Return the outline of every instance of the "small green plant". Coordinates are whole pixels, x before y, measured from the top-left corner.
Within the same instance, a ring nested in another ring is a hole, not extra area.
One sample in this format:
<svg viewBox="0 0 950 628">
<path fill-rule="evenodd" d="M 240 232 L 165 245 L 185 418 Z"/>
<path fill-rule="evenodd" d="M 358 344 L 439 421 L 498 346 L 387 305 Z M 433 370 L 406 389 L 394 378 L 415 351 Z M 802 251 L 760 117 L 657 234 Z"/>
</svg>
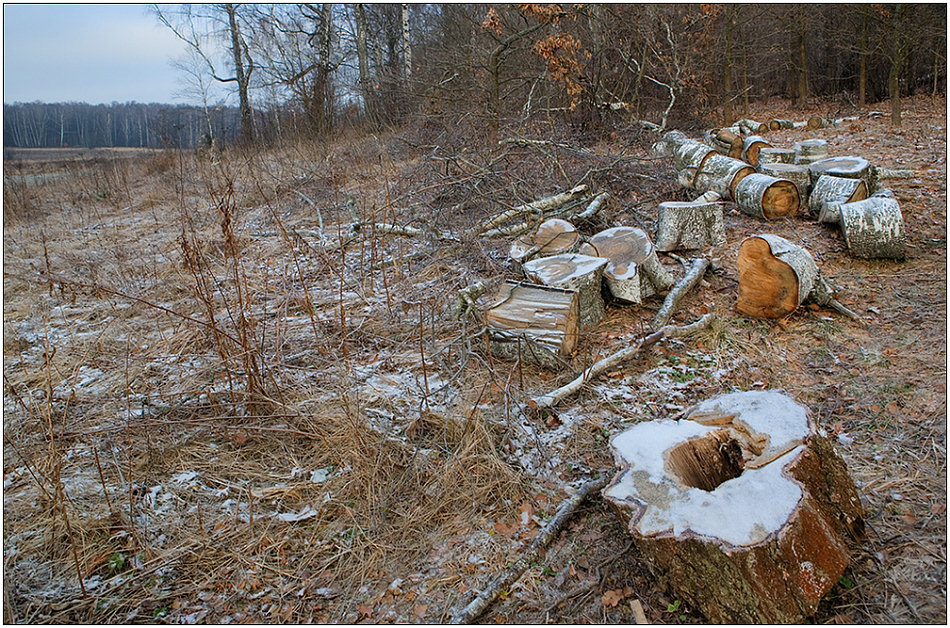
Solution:
<svg viewBox="0 0 950 628">
<path fill-rule="evenodd" d="M 672 603 L 668 604 L 667 611 L 669 613 L 675 613 L 680 610 L 681 605 L 681 601 L 677 599 Z"/>
<path fill-rule="evenodd" d="M 120 571 L 126 566 L 127 562 L 126 558 L 124 554 L 120 552 L 114 552 L 109 558 L 107 564 L 110 570 L 115 571 Z"/>
<path fill-rule="evenodd" d="M 168 613 L 168 608 L 163 606 L 164 607 L 159 607 L 154 610 L 152 615 L 154 619 L 161 619 L 167 617 Z"/>
<path fill-rule="evenodd" d="M 847 589 L 851 589 L 854 585 L 852 580 L 846 576 L 842 574 L 838 579 L 838 584 Z"/>
</svg>

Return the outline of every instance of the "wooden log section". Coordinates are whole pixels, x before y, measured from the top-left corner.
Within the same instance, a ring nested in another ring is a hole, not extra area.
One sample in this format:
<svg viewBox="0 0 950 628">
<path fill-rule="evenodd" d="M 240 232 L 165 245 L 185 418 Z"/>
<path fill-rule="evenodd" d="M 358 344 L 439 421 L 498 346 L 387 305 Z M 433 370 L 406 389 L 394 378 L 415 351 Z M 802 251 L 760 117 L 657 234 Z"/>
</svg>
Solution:
<svg viewBox="0 0 950 628">
<path fill-rule="evenodd" d="M 844 178 L 869 180 L 871 167 L 869 162 L 861 157 L 847 156 L 829 158 L 813 162 L 808 165 L 813 186 L 822 175 L 829 175 Z"/>
<path fill-rule="evenodd" d="M 903 220 L 899 205 L 895 199 L 877 196 L 862 201 L 838 205 L 841 218 L 840 222 L 850 253 L 859 258 L 878 258 L 903 260 L 906 256 L 906 240 Z"/>
<path fill-rule="evenodd" d="M 769 130 L 774 131 L 782 129 L 790 129 L 794 128 L 794 122 L 790 120 L 780 119 L 773 119 L 768 122 Z"/>
<path fill-rule="evenodd" d="M 745 239 L 739 247 L 737 265 L 739 280 L 739 288 L 736 310 L 743 315 L 761 318 L 784 318 L 796 310 L 808 297 L 818 283 L 819 271 L 813 258 L 807 250 L 781 237 L 768 234 L 760 234 Z"/>
<path fill-rule="evenodd" d="M 743 146 L 741 159 L 753 166 L 757 166 L 759 162 L 759 153 L 762 148 L 770 148 L 773 146 L 758 135 L 747 136 L 743 141 Z"/>
<path fill-rule="evenodd" d="M 799 193 L 800 205 L 800 209 L 809 207 L 810 199 L 809 191 L 810 185 L 810 176 L 807 166 L 788 163 L 768 163 L 764 164 L 761 162 L 762 154 L 760 152 L 760 160 L 759 169 L 760 173 L 780 179 L 791 181 L 796 187 Z"/>
<path fill-rule="evenodd" d="M 579 299 L 577 291 L 510 281 L 506 281 L 501 287 L 486 313 L 490 349 L 494 355 L 509 361 L 521 360 L 537 364 L 549 370 L 559 370 L 570 360 L 577 343 L 579 332 Z"/>
<path fill-rule="evenodd" d="M 812 211 L 818 213 L 819 222 L 830 224 L 838 224 L 840 220 L 839 205 L 863 200 L 868 197 L 868 188 L 864 180 L 860 179 L 843 178 L 829 175 L 823 175 L 817 179 L 812 189 L 810 199 Z"/>
<path fill-rule="evenodd" d="M 714 191 L 725 199 L 734 200 L 736 187 L 743 178 L 755 172 L 754 168 L 745 162 L 727 157 L 714 152 L 707 156 L 700 166 L 694 170 L 689 168 L 683 170 L 678 173 L 678 180 L 684 187 L 700 192 Z"/>
<path fill-rule="evenodd" d="M 722 207 L 721 202 L 715 201 L 673 202 L 663 202 L 658 205 L 658 215 L 656 245 L 657 250 L 665 251 L 703 249 L 709 246 L 719 246 L 726 243 Z"/>
<path fill-rule="evenodd" d="M 790 181 L 769 176 L 764 174 L 752 173 L 742 179 L 738 184 L 735 191 L 735 199 L 740 210 L 744 213 L 768 220 L 797 214 L 800 204 L 800 197 L 797 187 Z"/>
<path fill-rule="evenodd" d="M 690 168 L 698 168 L 711 155 L 716 153 L 715 149 L 706 144 L 692 140 L 689 140 L 678 145 L 674 151 L 673 158 L 674 168 L 678 171 Z"/>
<path fill-rule="evenodd" d="M 829 147 L 827 141 L 819 139 L 807 139 L 795 143 L 795 163 L 800 164 L 809 164 L 829 157 Z"/>
<path fill-rule="evenodd" d="M 521 236 L 512 243 L 508 256 L 518 265 L 535 258 L 572 252 L 576 251 L 581 241 L 580 235 L 572 224 L 566 220 L 554 218 L 542 222 L 535 231 Z"/>
<path fill-rule="evenodd" d="M 604 270 L 609 262 L 606 258 L 588 256 L 574 253 L 551 256 L 533 260 L 522 265 L 525 274 L 532 282 L 548 286 L 577 291 L 579 298 L 578 306 L 581 328 L 589 328 L 595 326 L 603 319 L 605 308 L 601 292 L 601 287 Z"/>
<path fill-rule="evenodd" d="M 591 237 L 589 241 L 581 246 L 579 252 L 585 255 L 608 258 L 609 262 L 604 271 L 604 280 L 614 298 L 630 304 L 640 304 L 647 298 L 659 292 L 669 289 L 674 283 L 673 277 L 659 262 L 655 248 L 648 235 L 641 229 L 622 226 L 608 229 L 600 232 Z"/>
<path fill-rule="evenodd" d="M 743 139 L 737 134 L 728 129 L 720 129 L 714 133 L 714 137 L 723 144 L 729 147 L 725 154 L 732 158 L 740 159 L 743 148 Z"/>
<path fill-rule="evenodd" d="M 802 623 L 816 612 L 821 598 L 831 590 L 850 562 L 851 547 L 863 537 L 863 514 L 857 491 L 845 465 L 825 438 L 818 435 L 805 407 L 778 391 L 747 391 L 728 394 L 699 403 L 682 421 L 663 420 L 641 423 L 614 437 L 610 443 L 619 471 L 602 495 L 624 522 L 642 558 L 660 585 L 702 612 L 711 623 L 738 624 Z"/>
<path fill-rule="evenodd" d="M 795 150 L 786 148 L 778 148 L 769 146 L 760 148 L 758 155 L 758 165 L 760 172 L 763 165 L 777 163 L 794 164 L 795 158 Z"/>
</svg>

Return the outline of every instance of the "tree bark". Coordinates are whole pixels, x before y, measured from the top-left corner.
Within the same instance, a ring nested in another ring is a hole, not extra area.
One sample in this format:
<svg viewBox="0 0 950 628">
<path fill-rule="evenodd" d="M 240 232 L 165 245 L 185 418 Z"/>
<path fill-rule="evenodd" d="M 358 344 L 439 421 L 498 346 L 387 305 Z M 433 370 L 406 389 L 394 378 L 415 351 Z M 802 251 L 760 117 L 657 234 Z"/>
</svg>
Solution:
<svg viewBox="0 0 950 628">
<path fill-rule="evenodd" d="M 816 139 L 809 139 L 794 143 L 796 157 L 795 164 L 803 164 L 807 165 L 826 158 L 829 156 L 829 148 L 826 140 Z"/>
<path fill-rule="evenodd" d="M 903 260 L 906 255 L 906 240 L 902 216 L 898 202 L 894 199 L 883 197 L 873 197 L 862 201 L 838 205 L 841 218 L 841 227 L 851 254 L 860 258 L 879 258 Z"/>
<path fill-rule="evenodd" d="M 809 171 L 807 166 L 788 163 L 762 163 L 761 159 L 766 149 L 760 155 L 760 164 L 759 171 L 763 174 L 777 178 L 791 181 L 796 187 L 799 194 L 800 204 L 800 208 L 805 208 L 809 207 L 810 199 L 809 191 L 810 181 Z"/>
<path fill-rule="evenodd" d="M 759 162 L 759 152 L 764 148 L 771 148 L 771 145 L 761 137 L 757 135 L 754 135 L 744 138 L 743 142 L 742 159 L 753 166 L 757 166 Z"/>
<path fill-rule="evenodd" d="M 840 212 L 838 208 L 840 204 L 860 201 L 868 198 L 868 188 L 864 180 L 838 177 L 829 175 L 824 175 L 819 177 L 813 186 L 810 198 L 810 205 L 813 212 L 818 212 L 819 222 L 831 224 L 836 224 L 840 222 Z"/>
<path fill-rule="evenodd" d="M 722 207 L 721 203 L 716 201 L 702 202 L 698 200 L 690 203 L 676 202 L 664 202 L 659 204 L 658 211 L 656 246 L 657 250 L 662 252 L 678 250 L 703 249 L 709 246 L 719 246 L 726 243 Z"/>
<path fill-rule="evenodd" d="M 360 88 L 364 106 L 364 111 L 367 121 L 371 128 L 377 129 L 379 122 L 374 82 L 370 73 L 369 59 L 368 36 L 369 27 L 364 5 L 356 3 L 353 7 L 357 33 L 356 42 Z"/>
<path fill-rule="evenodd" d="M 793 149 L 769 147 L 761 147 L 758 153 L 758 164 L 760 171 L 764 165 L 778 163 L 793 164 L 795 159 L 795 152 Z"/>
<path fill-rule="evenodd" d="M 743 178 L 755 172 L 754 168 L 745 162 L 720 155 L 714 151 L 704 158 L 696 168 L 688 167 L 680 170 L 678 174 L 678 181 L 686 188 L 701 192 L 715 191 L 725 199 L 734 200 L 737 185 Z"/>
<path fill-rule="evenodd" d="M 828 158 L 816 161 L 807 165 L 813 186 L 821 176 L 826 175 L 837 177 L 855 179 L 861 179 L 868 183 L 870 176 L 870 164 L 865 158 L 850 156 Z"/>
<path fill-rule="evenodd" d="M 739 208 L 743 213 L 768 220 L 788 216 L 795 215 L 799 209 L 801 201 L 797 187 L 790 181 L 773 177 L 764 174 L 754 173 L 743 178 L 736 187 L 735 196 Z"/>
<path fill-rule="evenodd" d="M 559 254 L 575 252 L 580 245 L 581 239 L 575 227 L 567 221 L 555 218 L 543 222 L 534 232 L 520 237 L 513 242 L 510 248 L 509 257 L 518 265 L 522 265 L 526 262 L 537 257 L 541 258 Z"/>
<path fill-rule="evenodd" d="M 228 2 L 224 7 L 228 17 L 231 42 L 231 51 L 233 62 L 235 66 L 235 74 L 238 87 L 241 118 L 241 141 L 250 142 L 254 140 L 254 116 L 249 97 L 249 83 L 251 74 L 253 70 L 253 62 L 248 58 L 246 67 L 244 59 L 246 46 L 240 31 L 240 27 L 237 18 L 237 6 Z"/>
<path fill-rule="evenodd" d="M 701 281 L 705 273 L 711 267 L 711 262 L 703 257 L 693 260 L 684 277 L 680 279 L 666 297 L 662 306 L 654 318 L 651 327 L 651 331 L 657 331 L 668 324 L 683 298 L 695 285 Z"/>
</svg>

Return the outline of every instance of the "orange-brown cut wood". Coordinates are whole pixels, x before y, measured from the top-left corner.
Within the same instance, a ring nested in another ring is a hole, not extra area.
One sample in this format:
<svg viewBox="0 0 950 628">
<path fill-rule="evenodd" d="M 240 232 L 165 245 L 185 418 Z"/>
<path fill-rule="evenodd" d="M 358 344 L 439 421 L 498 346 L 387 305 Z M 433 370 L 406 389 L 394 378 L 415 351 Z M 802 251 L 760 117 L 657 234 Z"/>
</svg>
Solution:
<svg viewBox="0 0 950 628">
<path fill-rule="evenodd" d="M 793 312 L 799 305 L 799 283 L 796 273 L 788 264 L 774 257 L 767 242 L 759 238 L 749 238 L 741 244 L 738 254 L 739 294 L 736 306 L 737 311 L 745 315 L 766 318 L 781 318 Z"/>
</svg>

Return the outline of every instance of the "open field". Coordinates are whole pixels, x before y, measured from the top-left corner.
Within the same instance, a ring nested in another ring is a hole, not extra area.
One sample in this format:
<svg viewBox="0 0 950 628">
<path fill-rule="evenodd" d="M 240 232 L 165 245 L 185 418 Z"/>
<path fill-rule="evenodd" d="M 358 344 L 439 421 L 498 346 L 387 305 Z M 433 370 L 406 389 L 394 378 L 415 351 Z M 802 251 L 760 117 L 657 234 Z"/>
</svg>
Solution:
<svg viewBox="0 0 950 628">
<path fill-rule="evenodd" d="M 13 623 L 444 622 L 523 550 L 569 492 L 597 474 L 613 472 L 607 439 L 635 422 L 673 415 L 711 396 L 736 390 L 782 388 L 809 408 L 851 469 L 866 507 L 868 537 L 815 619 L 822 623 L 943 623 L 946 619 L 947 179 L 946 100 L 906 99 L 904 124 L 899 130 L 868 112 L 838 128 L 779 130 L 765 136 L 778 147 L 812 136 L 829 140 L 833 154 L 855 154 L 885 168 L 914 170 L 914 177 L 888 181 L 900 202 L 910 248 L 906 262 L 853 259 L 839 231 L 804 217 L 767 223 L 727 209 L 725 245 L 706 252 L 716 268 L 673 318 L 680 325 L 713 311 L 720 320 L 700 336 L 658 344 L 647 356 L 612 372 L 542 421 L 520 411 L 526 400 L 568 381 L 593 361 L 642 337 L 663 299 L 639 308 L 609 306 L 606 319 L 583 337 L 573 362 L 557 374 L 490 356 L 478 324 L 455 321 L 449 312 L 457 290 L 481 280 L 490 290 L 517 274 L 508 266 L 506 238 L 439 239 L 435 232 L 459 232 L 509 207 L 584 183 L 615 198 L 598 219 L 580 227 L 585 236 L 620 223 L 655 231 L 657 202 L 691 198 L 677 185 L 670 161 L 649 156 L 653 137 L 639 130 L 581 141 L 548 126 L 519 129 L 521 136 L 554 141 L 544 146 L 474 145 L 458 130 L 431 121 L 403 134 L 347 139 L 324 149 L 308 145 L 201 156 L 165 152 L 128 159 L 30 164 L 4 159 L 4 518 L 4 620 Z M 598 498 L 589 501 L 533 567 L 480 620 L 509 623 L 634 623 L 630 602 L 639 599 L 652 623 L 701 623 L 704 618 L 655 587 L 613 512 Z M 737 292 L 736 251 L 744 236 L 767 231 L 805 244 L 858 322 L 830 310 L 803 308 L 779 322 L 745 318 L 733 311 Z M 424 228 L 420 238 L 351 229 L 354 220 Z M 803 119 L 812 114 L 775 102 L 749 117 Z M 72 175 L 31 185 L 5 177 L 63 170 Z M 660 257 L 677 278 L 684 272 L 677 260 Z"/>
</svg>

